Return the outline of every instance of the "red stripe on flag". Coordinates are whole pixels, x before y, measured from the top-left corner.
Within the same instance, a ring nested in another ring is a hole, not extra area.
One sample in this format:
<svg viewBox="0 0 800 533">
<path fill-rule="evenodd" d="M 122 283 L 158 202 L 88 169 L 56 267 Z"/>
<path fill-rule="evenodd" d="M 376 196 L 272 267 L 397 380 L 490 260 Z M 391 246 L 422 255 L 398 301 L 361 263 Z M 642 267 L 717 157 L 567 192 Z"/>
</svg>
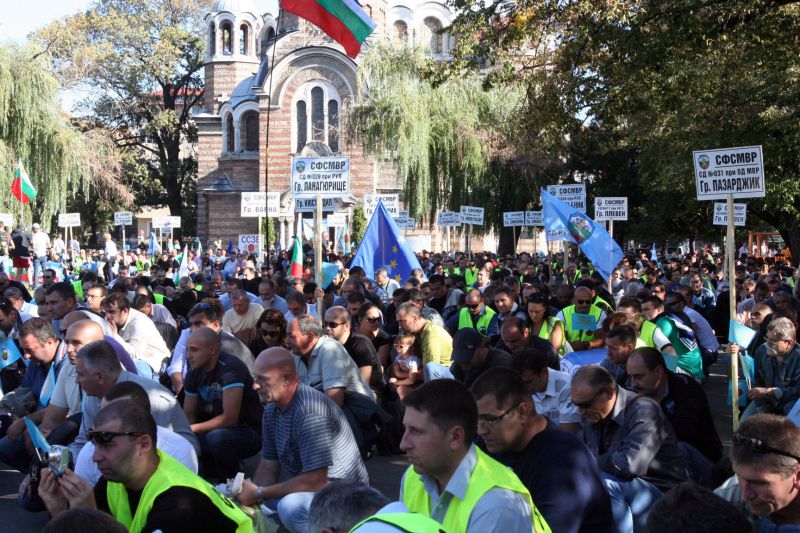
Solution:
<svg viewBox="0 0 800 533">
<path fill-rule="evenodd" d="M 291 13 L 303 18 L 316 25 L 334 40 L 343 46 L 348 56 L 354 59 L 358 56 L 362 45 L 356 40 L 353 34 L 341 21 L 326 10 L 318 3 L 314 0 L 281 0 L 280 7 Z"/>
<path fill-rule="evenodd" d="M 24 204 L 30 203 L 30 199 L 22 193 L 21 186 L 21 178 L 17 178 L 13 180 L 11 188 L 11 194 Z"/>
</svg>

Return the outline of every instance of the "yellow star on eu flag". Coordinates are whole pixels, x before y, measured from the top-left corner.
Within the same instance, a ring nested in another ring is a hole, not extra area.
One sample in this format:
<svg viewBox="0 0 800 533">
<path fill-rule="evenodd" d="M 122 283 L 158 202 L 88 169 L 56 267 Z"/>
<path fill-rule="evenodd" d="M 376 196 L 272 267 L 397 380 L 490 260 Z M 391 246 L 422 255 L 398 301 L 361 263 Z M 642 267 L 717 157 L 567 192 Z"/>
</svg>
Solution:
<svg viewBox="0 0 800 533">
<path fill-rule="evenodd" d="M 390 263 L 390 264 L 392 268 L 396 268 L 397 266 L 397 261 L 393 260 Z"/>
<path fill-rule="evenodd" d="M 398 248 L 396 245 L 392 247 L 392 250 L 394 254 L 398 253 Z"/>
<path fill-rule="evenodd" d="M 402 278 L 401 275 L 397 274 L 399 275 L 394 276 L 394 278 L 398 283 L 400 282 Z"/>
</svg>

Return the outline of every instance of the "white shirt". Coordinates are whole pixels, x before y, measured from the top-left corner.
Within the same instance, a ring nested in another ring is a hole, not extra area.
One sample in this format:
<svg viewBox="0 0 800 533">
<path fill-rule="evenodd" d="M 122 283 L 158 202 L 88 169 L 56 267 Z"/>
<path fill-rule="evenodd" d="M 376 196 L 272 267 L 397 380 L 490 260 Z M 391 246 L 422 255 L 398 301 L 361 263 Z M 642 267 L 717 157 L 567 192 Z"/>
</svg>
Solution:
<svg viewBox="0 0 800 533">
<path fill-rule="evenodd" d="M 251 302 L 246 313 L 243 315 L 238 314 L 234 309 L 227 310 L 223 316 L 222 323 L 222 328 L 233 334 L 246 329 L 254 329 L 259 318 L 263 312 L 263 308 L 259 304 Z"/>
<path fill-rule="evenodd" d="M 147 315 L 130 308 L 128 318 L 124 325 L 118 332 L 119 337 L 123 340 L 123 346 L 133 359 L 140 359 L 146 362 L 157 372 L 161 367 L 162 360 L 171 355 L 167 346 L 152 320 Z"/>
<path fill-rule="evenodd" d="M 50 243 L 49 235 L 40 230 L 32 234 L 31 243 L 34 253 L 34 257 L 42 257 L 47 256 L 47 247 Z"/>
<path fill-rule="evenodd" d="M 547 368 L 548 374 L 548 381 L 545 391 L 540 393 L 535 393 L 532 395 L 537 413 L 544 415 L 551 419 L 555 423 L 559 424 L 568 423 L 578 423 L 582 421 L 577 409 L 572 402 L 570 389 L 571 381 L 571 375 L 567 373 Z"/>
<path fill-rule="evenodd" d="M 187 439 L 167 428 L 157 426 L 157 448 L 177 460 L 194 473 L 198 473 L 198 460 L 196 452 Z M 96 464 L 92 459 L 95 448 L 94 443 L 90 441 L 83 446 L 75 462 L 75 473 L 93 487 L 97 484 L 101 476 Z"/>
</svg>

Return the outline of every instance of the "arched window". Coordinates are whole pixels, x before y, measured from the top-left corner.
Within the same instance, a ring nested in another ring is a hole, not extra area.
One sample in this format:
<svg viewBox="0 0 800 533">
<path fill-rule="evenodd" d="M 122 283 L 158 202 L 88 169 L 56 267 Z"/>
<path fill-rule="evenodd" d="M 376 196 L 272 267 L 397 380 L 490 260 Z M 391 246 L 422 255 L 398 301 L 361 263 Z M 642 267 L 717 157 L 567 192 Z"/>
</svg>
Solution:
<svg viewBox="0 0 800 533">
<path fill-rule="evenodd" d="M 321 87 L 314 87 L 311 92 L 311 110 L 312 140 L 324 142 L 326 130 L 325 132 L 324 94 Z"/>
<path fill-rule="evenodd" d="M 335 100 L 328 100 L 328 145 L 332 152 L 337 153 L 339 152 L 339 103 Z"/>
<path fill-rule="evenodd" d="M 429 50 L 431 54 L 437 55 L 443 53 L 443 40 L 444 36 L 441 32 L 443 26 L 438 20 L 432 17 L 424 18 L 423 27 L 423 32 L 422 45 Z"/>
<path fill-rule="evenodd" d="M 213 56 L 216 54 L 216 31 L 215 24 L 212 22 L 210 26 L 209 33 L 209 47 L 210 55 Z"/>
<path fill-rule="evenodd" d="M 249 49 L 250 45 L 249 32 L 249 27 L 247 24 L 243 24 L 240 26 L 239 45 L 239 55 L 248 55 L 250 51 Z"/>
<path fill-rule="evenodd" d="M 396 21 L 393 25 L 392 43 L 395 45 L 402 46 L 408 44 L 408 25 L 403 21 Z"/>
<path fill-rule="evenodd" d="M 229 114 L 226 121 L 226 153 L 234 153 L 235 147 L 235 131 L 233 117 Z"/>
<path fill-rule="evenodd" d="M 299 100 L 296 105 L 296 123 L 297 127 L 296 138 L 296 148 L 295 152 L 298 153 L 304 148 L 307 143 L 307 128 L 308 124 L 307 119 L 307 106 L 305 100 Z"/>
<path fill-rule="evenodd" d="M 222 37 L 222 50 L 224 55 L 232 55 L 232 26 L 230 22 L 225 22 L 221 25 Z"/>
<path fill-rule="evenodd" d="M 247 112 L 242 119 L 242 126 L 239 130 L 244 132 L 245 138 L 243 143 L 245 151 L 252 152 L 258 151 L 259 145 L 259 118 L 257 112 Z"/>
<path fill-rule="evenodd" d="M 270 27 L 267 32 L 267 39 L 266 39 L 268 44 L 270 43 L 274 40 L 275 36 L 275 30 L 271 27 Z"/>
</svg>

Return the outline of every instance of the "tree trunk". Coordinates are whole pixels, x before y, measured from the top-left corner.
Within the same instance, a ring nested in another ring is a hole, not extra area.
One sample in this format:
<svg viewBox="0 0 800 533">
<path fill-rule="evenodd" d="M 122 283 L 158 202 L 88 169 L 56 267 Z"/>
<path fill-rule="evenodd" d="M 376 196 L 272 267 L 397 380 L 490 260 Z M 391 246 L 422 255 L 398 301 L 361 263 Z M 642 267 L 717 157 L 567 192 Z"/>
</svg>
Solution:
<svg viewBox="0 0 800 533">
<path fill-rule="evenodd" d="M 779 231 L 781 236 L 789 247 L 792 257 L 791 262 L 794 267 L 797 267 L 800 261 L 800 227 L 793 225 L 787 229 Z"/>
<path fill-rule="evenodd" d="M 498 250 L 498 254 L 502 255 L 509 254 L 513 254 L 515 245 L 514 236 L 514 229 L 516 232 L 516 239 L 518 240 L 520 236 L 520 232 L 522 228 L 503 227 L 499 234 Z"/>
</svg>

